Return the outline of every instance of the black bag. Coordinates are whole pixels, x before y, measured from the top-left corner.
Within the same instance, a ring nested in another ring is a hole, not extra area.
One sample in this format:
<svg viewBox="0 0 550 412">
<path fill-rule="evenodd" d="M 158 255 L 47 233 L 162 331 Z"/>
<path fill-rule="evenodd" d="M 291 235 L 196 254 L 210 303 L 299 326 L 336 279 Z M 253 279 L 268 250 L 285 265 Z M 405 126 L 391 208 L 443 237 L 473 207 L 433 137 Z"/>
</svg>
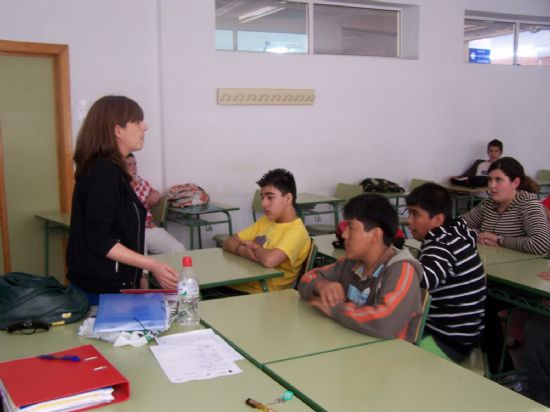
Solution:
<svg viewBox="0 0 550 412">
<path fill-rule="evenodd" d="M 41 321 L 53 326 L 76 322 L 85 316 L 88 310 L 88 302 L 84 293 L 62 285 L 53 277 L 38 276 L 19 272 L 11 272 L 0 277 L 0 329 L 7 329 L 10 325 L 23 321 Z"/>
<path fill-rule="evenodd" d="M 472 188 L 481 187 L 486 187 L 488 184 L 488 176 L 474 176 L 470 177 L 451 178 L 451 183 L 455 185 L 468 187 Z"/>
<path fill-rule="evenodd" d="M 385 193 L 394 193 L 405 192 L 405 189 L 400 186 L 396 183 L 382 178 L 366 178 L 360 183 L 363 188 L 364 192 Z"/>
</svg>

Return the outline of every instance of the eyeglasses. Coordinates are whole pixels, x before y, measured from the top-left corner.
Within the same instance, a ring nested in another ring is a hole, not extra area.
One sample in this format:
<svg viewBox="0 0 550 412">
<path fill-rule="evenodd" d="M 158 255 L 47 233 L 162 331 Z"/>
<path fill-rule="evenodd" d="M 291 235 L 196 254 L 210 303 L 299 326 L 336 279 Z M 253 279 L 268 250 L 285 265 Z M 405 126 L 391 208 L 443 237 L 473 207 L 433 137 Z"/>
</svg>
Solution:
<svg viewBox="0 0 550 412">
<path fill-rule="evenodd" d="M 35 333 L 40 332 L 48 331 L 50 327 L 48 323 L 40 320 L 25 320 L 23 321 L 19 321 L 12 324 L 7 327 L 7 332 L 11 334 L 15 334 L 30 335 Z"/>
</svg>

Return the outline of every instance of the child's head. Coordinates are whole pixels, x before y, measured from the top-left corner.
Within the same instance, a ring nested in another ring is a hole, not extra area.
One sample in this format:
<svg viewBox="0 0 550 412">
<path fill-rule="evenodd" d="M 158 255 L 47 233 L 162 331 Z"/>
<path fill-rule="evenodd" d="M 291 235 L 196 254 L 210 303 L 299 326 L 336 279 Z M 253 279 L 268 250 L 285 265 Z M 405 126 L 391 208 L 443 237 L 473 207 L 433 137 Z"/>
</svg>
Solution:
<svg viewBox="0 0 550 412">
<path fill-rule="evenodd" d="M 487 153 L 489 157 L 489 161 L 492 163 L 499 159 L 502 155 L 503 151 L 503 144 L 500 140 L 496 139 L 492 139 L 488 144 L 487 149 Z"/>
<path fill-rule="evenodd" d="M 533 193 L 538 193 L 539 189 L 538 185 L 530 177 L 526 176 L 523 166 L 515 159 L 511 157 L 504 157 L 491 164 L 488 170 L 489 181 L 488 184 L 490 197 L 498 204 L 510 203 L 515 198 L 517 190 L 524 190 Z"/>
<path fill-rule="evenodd" d="M 291 172 L 285 169 L 280 168 L 273 169 L 264 174 L 261 179 L 256 182 L 261 187 L 262 206 L 267 217 L 272 220 L 279 221 L 288 212 L 290 207 L 295 212 L 296 202 L 296 185 L 294 177 Z"/>
<path fill-rule="evenodd" d="M 137 175 L 137 162 L 135 156 L 131 152 L 125 159 L 125 163 L 127 167 L 127 170 L 134 180 L 135 179 Z"/>
<path fill-rule="evenodd" d="M 452 219 L 452 200 L 450 195 L 446 189 L 439 185 L 434 183 L 425 183 L 412 191 L 406 198 L 406 203 L 409 214 L 407 222 L 414 238 L 418 240 L 423 240 L 429 231 L 433 229 L 441 226 L 447 221 Z"/>
<path fill-rule="evenodd" d="M 362 194 L 349 200 L 344 207 L 343 213 L 347 223 L 342 235 L 345 242 L 346 252 L 346 256 L 351 259 L 362 260 L 369 252 L 373 250 L 373 246 L 390 246 L 395 236 L 398 225 L 397 213 L 386 198 L 380 195 L 372 194 Z"/>
</svg>

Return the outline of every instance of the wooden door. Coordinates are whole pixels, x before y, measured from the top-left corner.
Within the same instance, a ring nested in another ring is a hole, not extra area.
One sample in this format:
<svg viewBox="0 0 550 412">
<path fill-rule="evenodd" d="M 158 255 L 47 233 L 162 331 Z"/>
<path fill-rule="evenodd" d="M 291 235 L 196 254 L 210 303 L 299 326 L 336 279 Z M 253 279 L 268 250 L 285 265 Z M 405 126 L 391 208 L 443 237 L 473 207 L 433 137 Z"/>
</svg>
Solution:
<svg viewBox="0 0 550 412">
<path fill-rule="evenodd" d="M 73 177 L 68 64 L 68 47 L 64 45 L 13 42 L 0 40 L 0 217 L 3 271 L 22 271 L 32 273 L 44 273 L 44 238 L 41 223 L 35 217 L 37 213 L 55 211 L 69 211 L 73 186 Z M 64 258 L 60 236 L 53 236 L 50 245 L 51 273 L 60 278 L 64 275 Z"/>
</svg>

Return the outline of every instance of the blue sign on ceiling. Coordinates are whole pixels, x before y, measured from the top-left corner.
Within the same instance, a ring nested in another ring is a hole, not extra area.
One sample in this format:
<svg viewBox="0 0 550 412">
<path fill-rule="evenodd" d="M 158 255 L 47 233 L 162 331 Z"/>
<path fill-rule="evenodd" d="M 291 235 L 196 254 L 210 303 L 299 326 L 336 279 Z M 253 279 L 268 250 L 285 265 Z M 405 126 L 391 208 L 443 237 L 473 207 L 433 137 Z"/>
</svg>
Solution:
<svg viewBox="0 0 550 412">
<path fill-rule="evenodd" d="M 489 49 L 484 49 L 470 48 L 469 51 L 469 63 L 474 63 L 489 64 L 491 63 L 490 54 L 491 50 Z"/>
</svg>

